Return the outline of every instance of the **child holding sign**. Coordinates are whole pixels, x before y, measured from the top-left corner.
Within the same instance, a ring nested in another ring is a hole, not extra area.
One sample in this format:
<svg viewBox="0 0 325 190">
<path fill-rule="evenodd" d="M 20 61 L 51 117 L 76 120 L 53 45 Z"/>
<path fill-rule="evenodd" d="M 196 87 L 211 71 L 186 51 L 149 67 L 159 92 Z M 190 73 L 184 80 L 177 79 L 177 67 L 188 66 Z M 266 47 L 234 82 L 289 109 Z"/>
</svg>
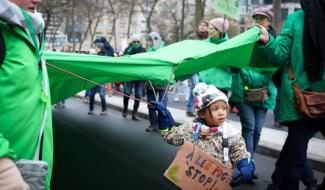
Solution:
<svg viewBox="0 0 325 190">
<path fill-rule="evenodd" d="M 159 128 L 163 136 L 167 143 L 178 146 L 184 144 L 185 141 L 191 142 L 201 149 L 208 155 L 224 164 L 230 168 L 234 169 L 232 180 L 230 184 L 233 186 L 250 181 L 252 178 L 254 172 L 255 166 L 250 154 L 246 149 L 245 141 L 242 138 L 240 133 L 236 133 L 230 124 L 226 119 L 227 115 L 227 110 L 229 106 L 227 96 L 213 85 L 208 85 L 204 83 L 200 83 L 194 88 L 193 93 L 195 96 L 195 110 L 198 117 L 192 122 L 183 124 L 178 127 L 173 127 L 175 123 L 171 115 L 164 105 L 158 102 L 151 102 L 151 108 L 158 111 Z"/>
</svg>

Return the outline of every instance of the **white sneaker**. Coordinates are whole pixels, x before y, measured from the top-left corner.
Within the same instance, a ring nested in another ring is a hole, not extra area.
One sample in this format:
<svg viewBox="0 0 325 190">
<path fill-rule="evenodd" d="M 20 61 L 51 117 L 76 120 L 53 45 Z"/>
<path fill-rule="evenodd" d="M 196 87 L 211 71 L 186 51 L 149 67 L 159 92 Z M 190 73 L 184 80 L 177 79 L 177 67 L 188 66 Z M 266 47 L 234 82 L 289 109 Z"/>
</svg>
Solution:
<svg viewBox="0 0 325 190">
<path fill-rule="evenodd" d="M 179 100 L 178 96 L 177 98 L 176 96 L 174 99 L 175 102 L 178 102 Z"/>
</svg>

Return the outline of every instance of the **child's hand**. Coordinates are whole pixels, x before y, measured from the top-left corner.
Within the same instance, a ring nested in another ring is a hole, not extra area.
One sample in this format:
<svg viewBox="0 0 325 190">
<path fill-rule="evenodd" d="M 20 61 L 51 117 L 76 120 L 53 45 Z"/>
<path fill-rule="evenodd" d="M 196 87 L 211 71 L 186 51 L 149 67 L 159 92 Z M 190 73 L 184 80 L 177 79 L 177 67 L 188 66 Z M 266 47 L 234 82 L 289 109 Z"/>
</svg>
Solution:
<svg viewBox="0 0 325 190">
<path fill-rule="evenodd" d="M 149 109 L 151 109 L 157 111 L 158 111 L 158 127 L 160 130 L 164 130 L 172 128 L 176 123 L 175 122 L 171 114 L 164 104 L 160 102 L 154 101 L 152 102 L 150 102 Z"/>
<path fill-rule="evenodd" d="M 231 182 L 230 184 L 232 187 L 237 186 L 241 184 L 245 183 L 251 180 L 253 176 L 255 168 L 255 165 L 253 161 L 248 159 L 241 159 L 243 160 L 239 160 L 236 164 L 236 166 L 233 173 L 233 177 Z"/>
</svg>

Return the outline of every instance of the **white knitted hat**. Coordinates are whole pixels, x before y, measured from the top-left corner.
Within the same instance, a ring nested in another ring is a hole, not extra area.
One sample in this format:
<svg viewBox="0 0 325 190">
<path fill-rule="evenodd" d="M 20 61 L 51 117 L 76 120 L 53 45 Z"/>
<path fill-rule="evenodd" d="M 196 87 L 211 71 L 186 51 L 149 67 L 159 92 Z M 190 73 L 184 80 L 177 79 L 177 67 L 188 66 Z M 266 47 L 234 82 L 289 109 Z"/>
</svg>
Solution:
<svg viewBox="0 0 325 190">
<path fill-rule="evenodd" d="M 213 103 L 217 101 L 224 101 L 228 106 L 228 100 L 227 96 L 213 85 L 208 85 L 205 83 L 198 83 L 193 90 L 193 94 L 195 97 L 195 112 L 197 113 L 202 110 L 206 108 Z"/>
<path fill-rule="evenodd" d="M 140 41 L 141 40 L 141 36 L 137 34 L 133 34 L 131 37 L 131 42 L 136 41 Z"/>
</svg>

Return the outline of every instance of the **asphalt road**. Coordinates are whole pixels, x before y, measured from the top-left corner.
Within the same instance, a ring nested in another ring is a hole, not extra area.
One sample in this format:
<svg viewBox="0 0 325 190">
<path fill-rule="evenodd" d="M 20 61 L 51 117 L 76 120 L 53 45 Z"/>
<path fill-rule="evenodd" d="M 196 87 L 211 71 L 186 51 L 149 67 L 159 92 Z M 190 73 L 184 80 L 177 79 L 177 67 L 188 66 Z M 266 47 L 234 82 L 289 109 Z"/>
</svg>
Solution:
<svg viewBox="0 0 325 190">
<path fill-rule="evenodd" d="M 115 189 L 126 190 L 130 189 L 153 190 L 169 190 L 178 189 L 162 175 L 174 158 L 179 147 L 169 145 L 163 141 L 158 133 L 148 133 L 144 131 L 148 124 L 148 121 L 142 119 L 136 122 L 131 120 L 130 115 L 126 119 L 122 118 L 121 113 L 114 110 L 108 109 L 108 116 L 99 116 L 99 105 L 95 110 L 96 115 L 92 116 L 88 115 L 88 105 L 72 98 L 67 100 L 66 109 L 53 109 L 54 137 L 54 144 L 55 150 L 53 175 L 51 188 L 55 190 L 88 190 Z M 256 156 L 256 173 L 260 178 L 253 184 L 249 184 L 234 188 L 236 190 L 252 189 L 253 190 L 265 189 L 274 168 L 275 159 L 258 154 Z M 324 174 L 319 172 L 315 172 L 316 177 L 321 180 Z M 304 189 L 302 185 L 300 189 Z"/>
</svg>

